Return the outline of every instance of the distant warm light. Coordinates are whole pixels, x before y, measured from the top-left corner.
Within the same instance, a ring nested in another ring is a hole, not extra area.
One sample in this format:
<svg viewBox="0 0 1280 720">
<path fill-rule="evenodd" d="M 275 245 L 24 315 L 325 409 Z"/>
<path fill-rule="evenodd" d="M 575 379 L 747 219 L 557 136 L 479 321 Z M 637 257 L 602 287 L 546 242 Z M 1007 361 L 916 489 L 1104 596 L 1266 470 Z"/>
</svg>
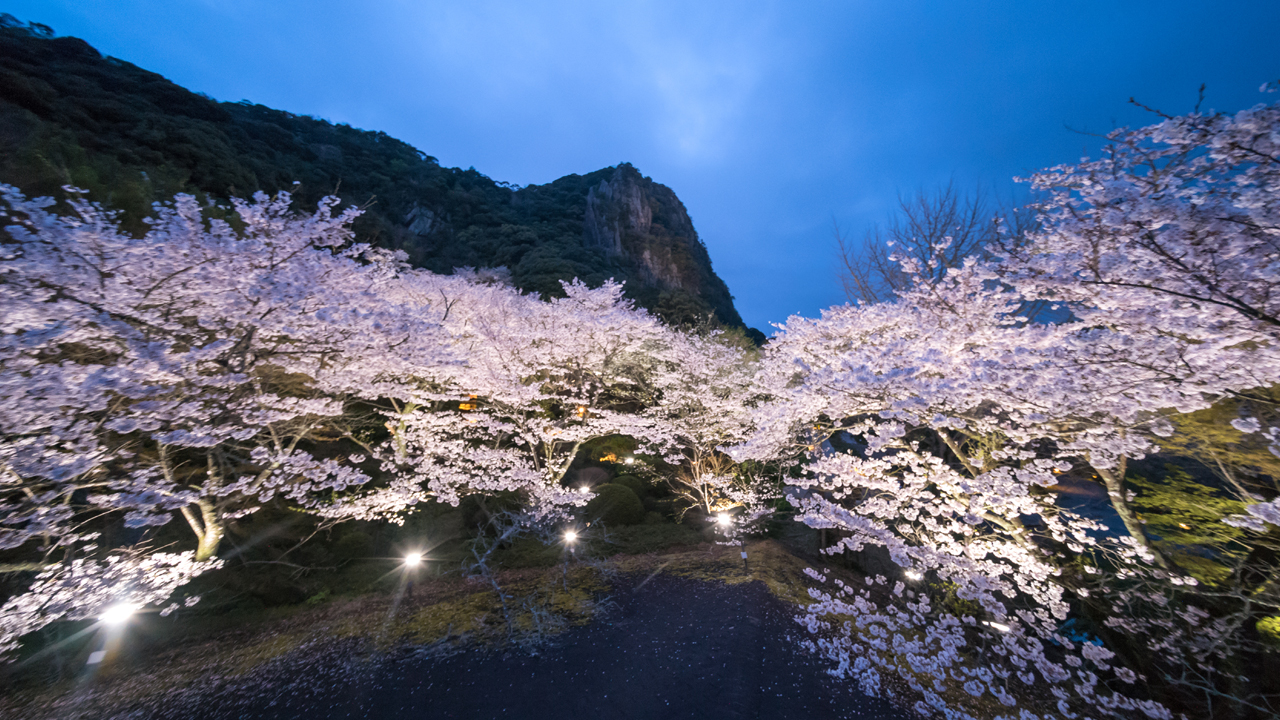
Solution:
<svg viewBox="0 0 1280 720">
<path fill-rule="evenodd" d="M 716 521 L 719 525 L 723 526 L 727 526 L 732 522 L 731 517 L 725 513 L 721 513 L 716 516 Z"/>
<path fill-rule="evenodd" d="M 984 624 L 1000 632 L 1006 633 L 1011 632 L 1012 628 L 1008 625 L 1002 623 L 991 621 L 984 621 Z"/>
<path fill-rule="evenodd" d="M 1179 523 L 1179 527 L 1185 530 L 1192 530 L 1191 526 L 1188 525 L 1184 523 Z"/>
<path fill-rule="evenodd" d="M 421 553 L 410 553 L 405 556 L 404 562 L 406 566 L 411 568 L 419 566 L 423 559 Z"/>
<path fill-rule="evenodd" d="M 918 581 L 923 578 L 923 574 L 917 571 L 913 570 L 909 570 L 905 572 L 905 577 L 910 580 L 914 581 Z"/>
<path fill-rule="evenodd" d="M 578 536 L 576 531 L 570 530 L 565 532 L 564 537 L 566 542 L 571 544 L 576 541 Z"/>
<path fill-rule="evenodd" d="M 111 626 L 120 626 L 127 622 L 129 619 L 138 609 L 136 605 L 129 603 L 118 603 L 107 607 L 99 617 L 99 620 L 104 624 Z"/>
</svg>

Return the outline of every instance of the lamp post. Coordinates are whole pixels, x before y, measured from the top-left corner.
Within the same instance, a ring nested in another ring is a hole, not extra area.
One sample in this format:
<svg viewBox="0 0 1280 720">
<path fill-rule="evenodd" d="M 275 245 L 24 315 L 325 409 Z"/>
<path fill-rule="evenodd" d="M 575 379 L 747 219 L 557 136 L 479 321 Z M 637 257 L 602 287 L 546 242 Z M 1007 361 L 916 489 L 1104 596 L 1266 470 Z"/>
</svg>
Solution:
<svg viewBox="0 0 1280 720">
<path fill-rule="evenodd" d="M 564 532 L 563 538 L 570 551 L 571 560 L 576 558 L 576 549 L 575 544 L 578 538 L 578 533 L 573 529 L 569 529 Z M 562 577 L 562 584 L 566 592 L 568 591 L 567 578 L 567 572 L 569 561 L 566 561 L 563 566 Z"/>
</svg>

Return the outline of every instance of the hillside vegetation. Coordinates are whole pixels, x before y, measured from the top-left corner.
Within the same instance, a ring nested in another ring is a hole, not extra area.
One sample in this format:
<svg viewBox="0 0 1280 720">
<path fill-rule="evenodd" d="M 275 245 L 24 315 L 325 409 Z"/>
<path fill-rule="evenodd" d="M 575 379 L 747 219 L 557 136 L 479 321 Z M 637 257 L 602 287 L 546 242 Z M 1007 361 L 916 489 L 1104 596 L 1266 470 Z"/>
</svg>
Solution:
<svg viewBox="0 0 1280 720">
<path fill-rule="evenodd" d="M 713 314 L 715 324 L 743 328 L 726 284 L 717 276 L 682 204 L 671 190 L 644 177 L 627 163 L 524 188 L 496 181 L 473 169 L 443 168 L 436 159 L 391 136 L 245 102 L 222 102 L 184 89 L 157 74 L 100 53 L 82 39 L 55 36 L 45 25 L 22 25 L 8 15 L 0 16 L 0 179 L 30 195 L 62 196 L 66 184 L 90 191 L 90 197 L 122 212 L 125 226 L 138 233 L 153 204 L 185 191 L 212 205 L 259 191 L 291 190 L 300 209 L 311 209 L 327 194 L 366 208 L 354 228 L 360 238 L 407 252 L 412 264 L 445 274 L 458 267 L 507 267 L 517 288 L 561 296 L 560 281 L 576 277 L 595 287 L 610 277 L 626 283 L 629 296 L 675 325 L 693 325 Z M 612 233 L 621 239 L 610 248 L 593 244 L 590 239 Z M 597 199 L 587 228 L 589 198 L 594 189 Z"/>
</svg>

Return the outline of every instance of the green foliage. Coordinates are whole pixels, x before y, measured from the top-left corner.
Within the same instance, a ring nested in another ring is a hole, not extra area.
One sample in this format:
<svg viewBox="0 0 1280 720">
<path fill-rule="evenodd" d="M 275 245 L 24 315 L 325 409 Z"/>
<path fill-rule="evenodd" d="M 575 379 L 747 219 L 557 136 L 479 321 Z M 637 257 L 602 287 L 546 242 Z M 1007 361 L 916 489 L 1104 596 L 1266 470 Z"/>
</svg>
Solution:
<svg viewBox="0 0 1280 720">
<path fill-rule="evenodd" d="M 610 481 L 613 484 L 625 486 L 633 491 L 637 496 L 642 499 L 648 495 L 650 490 L 649 484 L 634 475 L 621 475 L 614 478 Z"/>
<path fill-rule="evenodd" d="M 1130 474 L 1126 480 L 1137 493 L 1133 506 L 1150 534 L 1157 537 L 1154 544 L 1199 581 L 1210 585 L 1222 582 L 1231 573 L 1227 562 L 1243 551 L 1243 546 L 1232 542 L 1243 535 L 1243 531 L 1222 522 L 1224 516 L 1245 513 L 1245 503 L 1224 496 L 1222 491 L 1195 481 L 1188 473 L 1175 465 L 1165 465 L 1165 477 L 1152 480 Z"/>
<path fill-rule="evenodd" d="M 374 545 L 372 537 L 361 530 L 350 530 L 342 535 L 334 545 L 332 551 L 335 557 L 341 560 L 351 560 L 359 558 L 367 558 L 374 554 Z"/>
<path fill-rule="evenodd" d="M 1257 417 L 1264 427 L 1280 423 L 1280 387 L 1258 388 L 1236 396 L 1225 397 L 1206 410 L 1171 417 L 1177 431 L 1171 436 L 1157 441 L 1164 451 L 1198 460 L 1229 484 L 1239 485 L 1246 492 L 1270 496 L 1280 489 L 1274 482 L 1280 475 L 1280 459 L 1269 450 L 1269 443 L 1261 433 L 1245 434 L 1234 428 L 1230 422 L 1241 417 Z"/>
<path fill-rule="evenodd" d="M 512 569 L 517 568 L 548 567 L 563 561 L 565 557 L 565 549 L 559 545 L 547 545 L 535 538 L 529 537 L 516 539 L 509 547 L 499 550 L 495 555 L 496 562 L 500 567 Z"/>
<path fill-rule="evenodd" d="M 702 534 L 690 526 L 664 522 L 651 524 L 646 517 L 645 524 L 615 528 L 610 533 L 612 545 L 608 550 L 624 554 L 640 554 L 663 551 L 676 546 L 696 545 L 703 542 Z"/>
<path fill-rule="evenodd" d="M 315 594 L 307 598 L 305 602 L 306 606 L 315 606 L 323 603 L 329 599 L 331 594 L 329 588 L 324 588 Z"/>
<path fill-rule="evenodd" d="M 958 585 L 950 581 L 941 581 L 934 583 L 929 583 L 928 587 L 938 607 L 959 618 L 967 616 L 980 617 L 983 613 L 983 607 L 976 601 L 962 598 L 957 595 Z"/>
<path fill-rule="evenodd" d="M 594 488 L 595 496 L 586 504 L 585 515 L 590 521 L 602 523 L 609 527 L 638 524 L 645 520 L 645 509 L 638 495 L 628 486 L 616 484 L 604 484 Z"/>
<path fill-rule="evenodd" d="M 1280 648 L 1280 616 L 1270 616 L 1259 620 L 1256 624 L 1256 628 L 1261 638 L 1269 645 L 1273 647 Z"/>
</svg>

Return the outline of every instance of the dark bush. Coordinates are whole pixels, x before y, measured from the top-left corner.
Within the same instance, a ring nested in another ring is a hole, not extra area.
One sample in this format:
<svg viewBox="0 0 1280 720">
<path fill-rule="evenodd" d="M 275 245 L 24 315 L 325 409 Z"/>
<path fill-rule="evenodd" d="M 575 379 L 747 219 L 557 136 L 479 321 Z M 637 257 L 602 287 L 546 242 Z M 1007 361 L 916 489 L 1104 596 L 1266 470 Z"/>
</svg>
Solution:
<svg viewBox="0 0 1280 720">
<path fill-rule="evenodd" d="M 633 475 L 621 475 L 610 481 L 613 484 L 622 485 L 632 490 L 638 497 L 643 498 L 649 494 L 650 486 L 644 481 Z"/>
<path fill-rule="evenodd" d="M 373 540 L 371 536 L 360 530 L 352 530 L 345 533 L 333 546 L 333 553 L 339 560 L 350 560 L 370 557 L 373 553 Z"/>
<path fill-rule="evenodd" d="M 500 492 L 493 495 L 474 494 L 463 497 L 458 507 L 461 513 L 463 526 L 470 534 L 474 535 L 487 525 L 491 515 L 507 511 L 514 511 L 520 507 L 520 500 L 514 492 Z"/>
<path fill-rule="evenodd" d="M 629 487 L 614 483 L 608 483 L 595 488 L 595 496 L 587 503 L 585 511 L 586 517 L 589 521 L 602 523 L 608 526 L 634 525 L 643 522 L 645 518 L 645 509 L 637 494 Z"/>
<path fill-rule="evenodd" d="M 660 551 L 676 546 L 696 545 L 704 541 L 702 535 L 693 527 L 668 523 L 653 525 L 647 524 L 638 526 L 618 528 L 610 533 L 612 544 L 609 551 L 627 554 L 640 554 Z"/>
<path fill-rule="evenodd" d="M 564 560 L 567 554 L 565 547 L 561 545 L 546 545 L 537 539 L 527 537 L 516 540 L 508 547 L 497 552 L 495 556 L 497 564 L 504 568 L 550 567 Z"/>
</svg>

